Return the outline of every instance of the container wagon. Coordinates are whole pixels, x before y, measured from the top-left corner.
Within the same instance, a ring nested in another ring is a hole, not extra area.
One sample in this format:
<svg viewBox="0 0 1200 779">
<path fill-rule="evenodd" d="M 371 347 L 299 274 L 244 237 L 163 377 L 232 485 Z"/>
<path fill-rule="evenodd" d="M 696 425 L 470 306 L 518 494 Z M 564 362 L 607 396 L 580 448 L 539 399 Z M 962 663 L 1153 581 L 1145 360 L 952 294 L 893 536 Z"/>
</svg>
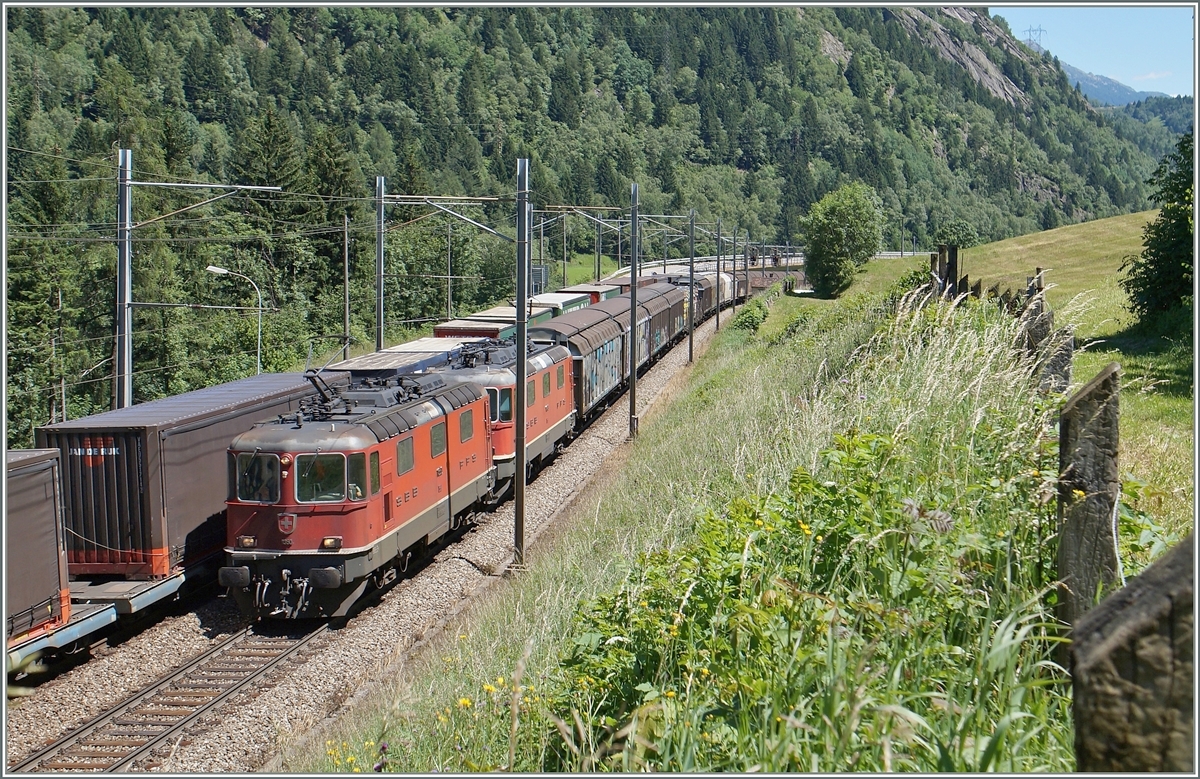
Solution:
<svg viewBox="0 0 1200 779">
<path fill-rule="evenodd" d="M 515 326 L 516 320 L 516 307 L 511 306 L 498 306 L 470 315 L 464 318 L 473 321 L 495 321 L 511 323 Z M 555 317 L 555 310 L 551 307 L 529 304 L 527 308 L 527 321 L 530 325 L 547 321 Z"/>
<path fill-rule="evenodd" d="M 226 451 L 230 440 L 261 420 L 294 412 L 302 400 L 315 394 L 314 386 L 298 373 L 260 375 L 83 418 L 40 427 L 35 431 L 39 447 L 58 449 L 62 468 L 64 524 L 67 537 L 67 563 L 74 603 L 116 602 L 120 613 L 129 613 L 176 594 L 184 582 L 210 580 L 225 542 Z M 327 374 L 326 381 L 347 384 L 346 373 Z"/>
<path fill-rule="evenodd" d="M 559 289 L 558 293 L 583 294 L 588 294 L 593 305 L 600 302 L 617 296 L 621 294 L 619 287 L 607 284 L 579 284 Z"/>
<path fill-rule="evenodd" d="M 434 335 L 440 337 L 465 336 L 469 337 L 473 336 L 499 339 L 503 340 L 515 336 L 516 328 L 516 322 L 463 319 L 458 319 L 434 325 Z"/>
</svg>

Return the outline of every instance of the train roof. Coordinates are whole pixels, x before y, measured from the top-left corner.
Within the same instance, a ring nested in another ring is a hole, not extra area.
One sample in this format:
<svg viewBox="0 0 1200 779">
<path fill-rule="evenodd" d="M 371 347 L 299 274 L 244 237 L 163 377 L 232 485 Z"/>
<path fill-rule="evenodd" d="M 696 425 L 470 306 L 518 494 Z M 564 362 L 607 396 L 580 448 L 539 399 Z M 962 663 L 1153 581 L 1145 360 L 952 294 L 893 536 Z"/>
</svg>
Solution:
<svg viewBox="0 0 1200 779">
<path fill-rule="evenodd" d="M 53 460 L 58 460 L 60 455 L 60 449 L 19 449 L 6 451 L 6 466 L 9 471 L 26 467 Z"/>
<path fill-rule="evenodd" d="M 315 394 L 314 386 L 300 373 L 267 373 L 97 414 L 38 427 L 46 432 L 77 430 L 145 428 L 169 428 L 177 425 L 248 408 L 280 398 L 309 396 Z M 321 373 L 327 383 L 345 385 L 349 380 L 349 374 L 337 371 Z"/>
</svg>

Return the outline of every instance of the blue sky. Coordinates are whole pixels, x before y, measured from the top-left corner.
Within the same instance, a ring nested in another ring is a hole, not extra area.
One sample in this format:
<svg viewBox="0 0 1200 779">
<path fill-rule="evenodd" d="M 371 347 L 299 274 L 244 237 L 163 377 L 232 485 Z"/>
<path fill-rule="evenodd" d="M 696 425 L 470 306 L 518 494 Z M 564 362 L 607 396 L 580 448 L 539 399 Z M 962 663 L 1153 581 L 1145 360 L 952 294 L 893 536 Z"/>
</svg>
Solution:
<svg viewBox="0 0 1200 779">
<path fill-rule="evenodd" d="M 990 15 L 1004 17 L 1016 39 L 1026 40 L 1026 30 L 1041 28 L 1041 45 L 1063 61 L 1081 70 L 1113 79 L 1139 91 L 1161 92 L 1172 95 L 1194 95 L 1195 47 L 1193 36 L 1193 7 L 1137 6 L 1019 6 L 987 7 Z"/>
</svg>

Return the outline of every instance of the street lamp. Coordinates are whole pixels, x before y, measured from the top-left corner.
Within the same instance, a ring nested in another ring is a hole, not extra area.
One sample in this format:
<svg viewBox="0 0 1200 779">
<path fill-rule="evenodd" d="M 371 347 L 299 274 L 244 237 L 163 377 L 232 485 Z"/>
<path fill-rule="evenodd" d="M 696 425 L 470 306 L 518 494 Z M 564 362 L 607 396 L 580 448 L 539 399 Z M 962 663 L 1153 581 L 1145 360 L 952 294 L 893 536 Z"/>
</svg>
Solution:
<svg viewBox="0 0 1200 779">
<path fill-rule="evenodd" d="M 229 270 L 225 268 L 213 265 L 208 265 L 206 271 L 219 275 L 233 275 L 247 280 L 254 288 L 258 297 L 258 332 L 257 355 L 257 373 L 261 375 L 262 313 L 263 308 L 261 292 L 254 281 L 249 277 L 243 274 Z"/>
</svg>

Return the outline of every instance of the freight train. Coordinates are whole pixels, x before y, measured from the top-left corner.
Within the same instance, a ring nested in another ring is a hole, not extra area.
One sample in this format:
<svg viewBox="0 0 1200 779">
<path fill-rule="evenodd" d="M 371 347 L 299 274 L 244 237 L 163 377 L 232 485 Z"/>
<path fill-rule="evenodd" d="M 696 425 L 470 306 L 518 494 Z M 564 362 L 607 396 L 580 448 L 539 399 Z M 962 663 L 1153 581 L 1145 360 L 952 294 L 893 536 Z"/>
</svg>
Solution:
<svg viewBox="0 0 1200 779">
<path fill-rule="evenodd" d="M 68 652 L 87 645 L 119 622 L 216 578 L 250 615 L 287 618 L 342 615 L 362 591 L 390 582 L 429 543 L 511 494 L 515 475 L 514 399 L 516 350 L 511 340 L 461 335 L 421 339 L 333 365 L 315 374 L 267 374 L 37 429 L 38 450 L 8 453 L 7 648 L 10 673 L 42 653 Z M 697 300 L 687 301 L 687 275 L 639 279 L 639 315 L 631 327 L 627 278 L 568 292 L 591 295 L 590 306 L 530 322 L 527 373 L 527 462 L 534 473 L 618 397 L 628 383 L 629 349 L 636 349 L 639 369 L 660 356 L 684 333 L 689 310 L 701 321 L 715 311 L 714 286 L 720 284 L 723 307 L 747 291 L 727 274 L 696 274 Z"/>
<path fill-rule="evenodd" d="M 418 374 L 398 365 L 395 375 L 356 380 L 356 359 L 333 365 L 353 376 L 349 390 L 325 393 L 296 413 L 259 424 L 236 438 L 230 446 L 227 561 L 217 574 L 245 612 L 266 618 L 341 617 L 365 591 L 385 585 L 427 546 L 480 511 L 495 505 L 511 490 L 515 472 L 514 388 L 517 381 L 515 344 L 492 340 L 463 347 L 453 361 Z M 628 294 L 577 308 L 528 328 L 530 351 L 526 366 L 526 454 L 533 471 L 549 460 L 625 389 L 633 350 L 639 370 L 662 354 L 686 333 L 687 295 L 679 286 L 661 282 L 640 289 L 636 322 L 632 320 Z"/>
</svg>

